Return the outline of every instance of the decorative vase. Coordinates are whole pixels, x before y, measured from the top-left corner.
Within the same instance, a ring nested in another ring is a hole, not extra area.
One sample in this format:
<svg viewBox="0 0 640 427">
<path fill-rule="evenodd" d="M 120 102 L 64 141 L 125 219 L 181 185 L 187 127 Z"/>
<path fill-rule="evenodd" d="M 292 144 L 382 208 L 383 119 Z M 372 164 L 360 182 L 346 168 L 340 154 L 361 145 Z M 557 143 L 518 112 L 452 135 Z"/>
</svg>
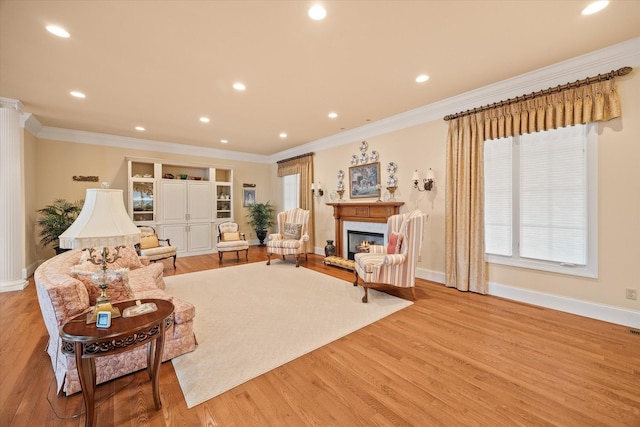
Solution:
<svg viewBox="0 0 640 427">
<path fill-rule="evenodd" d="M 256 231 L 256 235 L 259 240 L 259 246 L 263 247 L 264 245 L 265 247 L 264 240 L 267 236 L 268 231 L 266 230 L 268 229 L 263 229 L 261 230 L 254 230 Z"/>
<path fill-rule="evenodd" d="M 336 255 L 336 248 L 333 242 L 335 242 L 332 240 L 327 240 L 327 244 L 324 249 L 325 251 L 325 256 L 327 257 Z"/>
</svg>

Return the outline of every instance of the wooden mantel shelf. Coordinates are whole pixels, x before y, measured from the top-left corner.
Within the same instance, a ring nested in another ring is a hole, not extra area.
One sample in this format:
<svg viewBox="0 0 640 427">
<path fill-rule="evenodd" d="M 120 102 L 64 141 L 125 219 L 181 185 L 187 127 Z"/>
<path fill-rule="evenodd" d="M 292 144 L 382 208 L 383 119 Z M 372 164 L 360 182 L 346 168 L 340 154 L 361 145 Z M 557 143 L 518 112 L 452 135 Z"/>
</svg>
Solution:
<svg viewBox="0 0 640 427">
<path fill-rule="evenodd" d="M 338 202 L 336 203 L 327 203 L 327 205 L 332 206 L 334 210 L 335 226 L 335 237 L 336 255 L 340 257 L 342 254 L 343 244 L 342 240 L 343 232 L 343 221 L 386 223 L 389 216 L 399 214 L 400 208 L 405 202 Z"/>
</svg>

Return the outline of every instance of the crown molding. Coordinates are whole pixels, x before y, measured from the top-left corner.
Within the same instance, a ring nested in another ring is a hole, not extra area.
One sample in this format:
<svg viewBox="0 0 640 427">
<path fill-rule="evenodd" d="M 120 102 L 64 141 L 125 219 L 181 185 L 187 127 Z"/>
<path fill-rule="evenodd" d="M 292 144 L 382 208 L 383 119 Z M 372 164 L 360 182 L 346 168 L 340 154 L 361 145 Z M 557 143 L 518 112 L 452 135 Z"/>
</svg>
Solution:
<svg viewBox="0 0 640 427">
<path fill-rule="evenodd" d="M 478 107 L 584 78 L 626 66 L 636 67 L 640 65 L 640 37 L 595 51 L 530 72 L 402 113 L 333 135 L 315 140 L 293 148 L 270 155 L 261 155 L 165 142 L 43 126 L 34 126 L 32 132 L 39 138 L 151 151 L 191 155 L 201 157 L 261 163 L 274 163 L 279 160 L 311 152 L 323 151 L 335 147 L 442 119 L 446 115 Z"/>
<path fill-rule="evenodd" d="M 225 150 L 160 141 L 128 137 L 60 128 L 44 126 L 37 134 L 37 138 L 94 145 L 108 146 L 146 151 L 151 151 L 185 155 L 190 155 L 200 157 L 260 163 L 270 163 L 269 156 Z"/>
</svg>

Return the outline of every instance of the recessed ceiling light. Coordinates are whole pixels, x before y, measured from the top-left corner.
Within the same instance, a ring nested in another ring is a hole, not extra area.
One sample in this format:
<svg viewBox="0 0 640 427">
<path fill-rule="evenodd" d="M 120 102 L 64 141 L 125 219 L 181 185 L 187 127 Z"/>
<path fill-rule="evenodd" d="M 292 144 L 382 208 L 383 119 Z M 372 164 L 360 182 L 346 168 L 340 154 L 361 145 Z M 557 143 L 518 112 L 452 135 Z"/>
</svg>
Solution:
<svg viewBox="0 0 640 427">
<path fill-rule="evenodd" d="M 45 27 L 49 32 L 59 37 L 64 38 L 69 38 L 70 34 L 63 28 L 58 26 L 53 25 L 49 25 Z"/>
<path fill-rule="evenodd" d="M 146 129 L 144 127 L 140 126 L 137 126 L 134 128 L 138 131 L 145 131 Z"/>
<path fill-rule="evenodd" d="M 311 19 L 316 20 L 321 20 L 325 18 L 327 13 L 325 8 L 323 6 L 319 5 L 314 5 L 309 9 L 308 14 Z"/>
<path fill-rule="evenodd" d="M 338 114 L 334 112 L 330 112 L 328 115 L 329 118 L 337 118 Z"/>
<path fill-rule="evenodd" d="M 286 138 L 287 136 L 287 134 L 283 132 L 279 134 L 280 138 Z"/>
<path fill-rule="evenodd" d="M 416 82 L 421 83 L 426 82 L 429 78 L 429 76 L 425 74 L 422 74 L 416 77 Z"/>
<path fill-rule="evenodd" d="M 602 1 L 597 1 L 593 2 L 586 7 L 586 8 L 581 11 L 582 15 L 590 15 L 598 12 L 602 10 L 609 5 L 609 1 L 605 0 L 600 0 Z"/>
<path fill-rule="evenodd" d="M 225 139 L 221 139 L 220 142 L 220 143 L 225 144 L 229 143 L 227 142 L 229 141 Z"/>
<path fill-rule="evenodd" d="M 237 82 L 233 84 L 233 88 L 238 91 L 243 91 L 247 88 L 246 87 L 243 83 L 239 82 Z"/>
<path fill-rule="evenodd" d="M 78 98 L 86 98 L 86 95 L 84 93 L 77 91 L 71 91 L 70 94 L 75 97 Z"/>
<path fill-rule="evenodd" d="M 203 117 L 205 116 L 199 118 L 200 122 L 205 123 L 209 123 L 210 121 L 211 120 L 207 117 Z"/>
</svg>

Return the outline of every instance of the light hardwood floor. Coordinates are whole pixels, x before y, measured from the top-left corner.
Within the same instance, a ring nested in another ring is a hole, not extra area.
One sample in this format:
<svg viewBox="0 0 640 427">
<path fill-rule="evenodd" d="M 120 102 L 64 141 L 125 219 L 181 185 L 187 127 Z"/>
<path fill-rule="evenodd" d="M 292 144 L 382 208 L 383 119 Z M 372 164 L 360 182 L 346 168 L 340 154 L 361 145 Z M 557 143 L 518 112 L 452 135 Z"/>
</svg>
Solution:
<svg viewBox="0 0 640 427">
<path fill-rule="evenodd" d="M 640 336 L 630 334 L 629 328 L 502 299 L 451 290 L 441 285 L 418 280 L 414 305 L 308 354 L 191 409 L 187 408 L 171 362 L 161 365 L 162 410 L 155 411 L 149 380 L 144 370 L 99 386 L 97 392 L 99 426 L 391 426 L 640 426 Z M 23 292 L 0 293 L 0 426 L 84 426 L 81 394 L 65 397 L 56 395 L 52 370 L 45 349 L 47 339 L 35 292 L 33 281 Z M 179 258 L 175 275 L 219 267 L 215 255 Z M 353 273 L 323 265 L 320 257 L 312 254 L 302 266 L 351 281 Z M 263 248 L 250 247 L 250 262 L 261 262 L 267 259 Z M 384 288 L 399 296 L 410 299 L 409 291 Z M 224 268 L 235 266 L 235 256 L 225 256 Z M 174 274 L 169 261 L 165 263 L 165 276 Z"/>
</svg>

